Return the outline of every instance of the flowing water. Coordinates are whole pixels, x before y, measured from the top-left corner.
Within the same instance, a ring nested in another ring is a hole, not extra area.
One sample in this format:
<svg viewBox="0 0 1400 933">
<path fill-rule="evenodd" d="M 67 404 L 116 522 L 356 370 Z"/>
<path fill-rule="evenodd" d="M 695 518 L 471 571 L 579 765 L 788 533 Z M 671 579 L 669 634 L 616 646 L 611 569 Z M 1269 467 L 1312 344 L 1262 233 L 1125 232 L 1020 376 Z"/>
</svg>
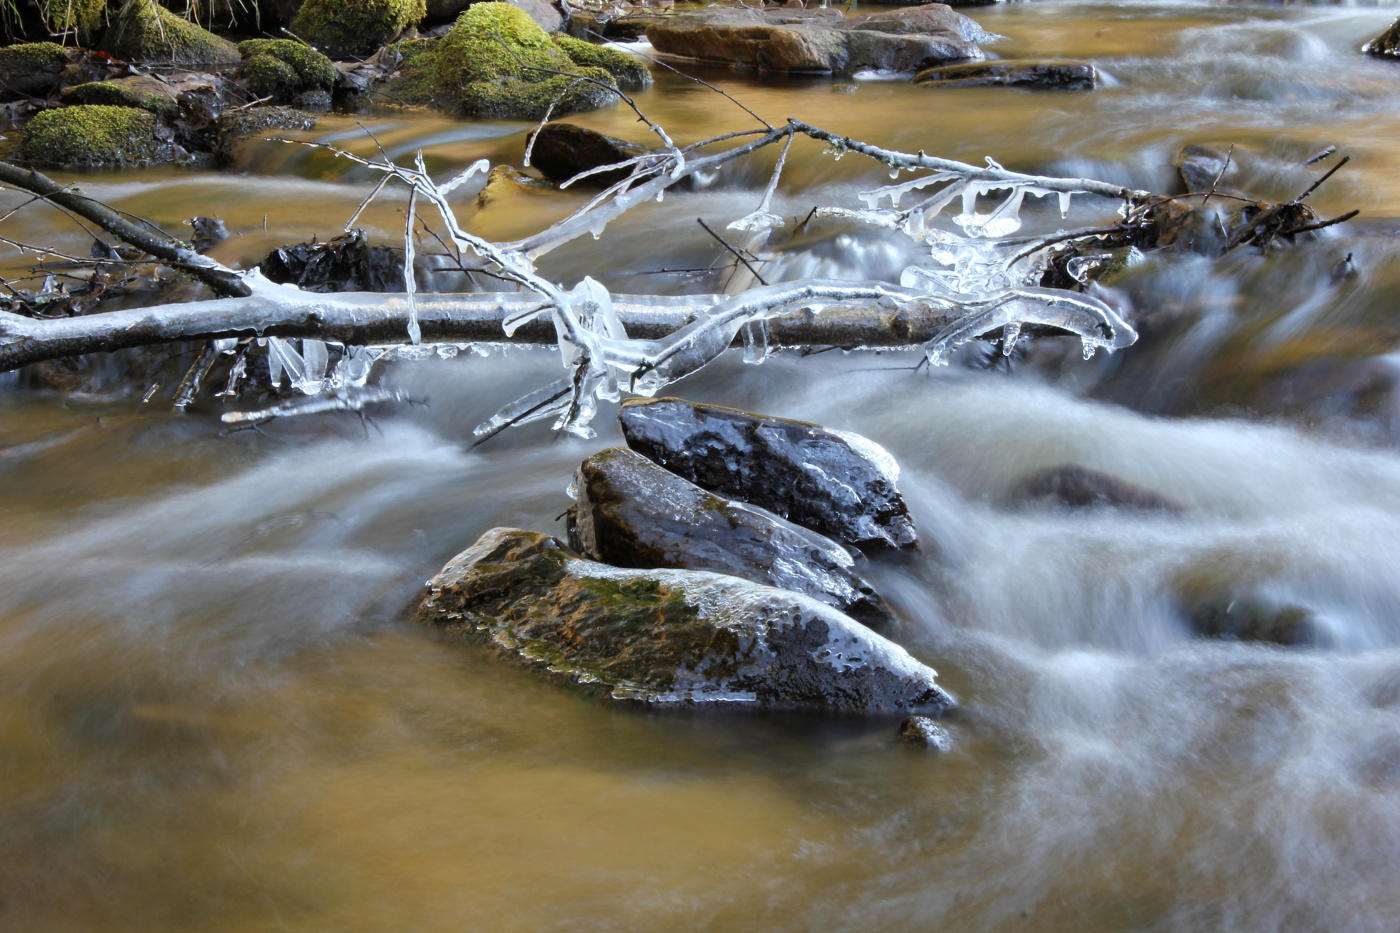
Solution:
<svg viewBox="0 0 1400 933">
<path fill-rule="evenodd" d="M 906 620 L 901 639 L 962 701 L 950 755 L 920 754 L 893 741 L 897 718 L 614 708 L 422 631 L 408 621 L 423 580 L 492 525 L 558 530 L 569 475 L 582 456 L 620 439 L 605 411 L 596 441 L 552 437 L 537 424 L 471 449 L 469 429 L 516 396 L 556 377 L 557 354 L 525 350 L 396 366 L 384 378 L 428 405 L 307 418 L 228 435 L 209 411 L 179 416 L 136 395 L 0 392 L 0 929 L 21 931 L 742 930 L 1391 931 L 1400 919 L 1400 457 L 1397 442 L 1394 300 L 1400 289 L 1400 67 L 1357 54 L 1396 9 L 1039 0 L 969 11 L 1001 40 L 1001 56 L 1089 57 L 1110 80 L 1095 93 L 1055 96 L 996 90 L 939 91 L 872 79 L 839 94 L 829 81 L 704 74 L 771 120 L 792 116 L 880 144 L 1171 191 L 1174 154 L 1185 144 L 1235 145 L 1244 184 L 1261 197 L 1291 197 L 1325 170 L 1300 163 L 1330 143 L 1353 161 L 1313 196 L 1324 216 L 1361 207 L 1362 217 L 1311 245 L 1220 260 L 1152 257 L 1119 284 L 1144 333 L 1139 346 L 1087 363 L 1042 344 L 1019 366 L 911 372 L 909 354 L 782 355 L 757 368 L 727 358 L 676 387 L 677 394 L 857 430 L 890 448 L 927 546 L 918 561 L 869 568 Z M 192 214 L 218 214 L 237 236 L 218 247 L 224 261 L 253 262 L 272 245 L 336 233 L 373 182 L 367 170 L 325 152 L 262 142 L 243 151 L 240 175 L 164 169 L 82 177 L 85 189 L 172 229 Z M 708 265 L 718 252 L 694 219 L 728 220 L 754 207 L 774 155 L 613 224 L 604 237 L 552 253 L 542 270 L 569 285 L 589 273 L 619 292 L 706 290 L 715 283 L 659 271 Z M 1182 596 L 1205 579 L 1247 598 L 1308 609 L 1328 647 L 1285 648 L 1193 637 Z M 526 125 L 382 114 L 360 119 L 396 157 L 421 148 L 442 172 L 481 158 L 519 163 Z M 1010 493 L 1025 474 L 1069 462 L 1105 471 L 1176 501 L 1181 513 L 1053 510 L 1014 505 Z M 883 170 L 797 145 L 777 205 L 789 217 L 884 180 Z M 663 73 L 637 103 L 686 141 L 746 125 L 731 101 Z M 903 245 L 849 236 L 795 245 L 781 274 L 890 275 L 910 259 Z M 497 239 L 536 230 L 578 202 L 576 195 L 523 194 L 461 212 L 476 230 Z M 7 222 L 7 235 L 85 252 L 85 237 L 60 218 L 30 209 Z M 373 152 L 353 119 L 333 117 L 308 136 Z M 366 215 L 372 235 L 391 242 L 402 227 L 400 193 Z M 635 139 L 645 130 L 622 108 L 575 119 Z"/>
</svg>

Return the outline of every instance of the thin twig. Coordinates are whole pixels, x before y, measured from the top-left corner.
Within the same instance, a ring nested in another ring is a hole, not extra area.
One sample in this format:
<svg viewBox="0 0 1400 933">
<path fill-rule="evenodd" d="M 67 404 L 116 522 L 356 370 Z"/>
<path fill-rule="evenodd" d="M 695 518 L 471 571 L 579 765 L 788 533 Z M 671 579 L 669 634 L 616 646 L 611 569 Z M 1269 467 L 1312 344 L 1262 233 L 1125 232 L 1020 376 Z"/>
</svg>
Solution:
<svg viewBox="0 0 1400 933">
<path fill-rule="evenodd" d="M 769 284 L 744 256 L 711 228 L 703 219 L 697 217 L 697 223 L 741 263 L 752 273 L 759 283 L 765 287 Z"/>
</svg>

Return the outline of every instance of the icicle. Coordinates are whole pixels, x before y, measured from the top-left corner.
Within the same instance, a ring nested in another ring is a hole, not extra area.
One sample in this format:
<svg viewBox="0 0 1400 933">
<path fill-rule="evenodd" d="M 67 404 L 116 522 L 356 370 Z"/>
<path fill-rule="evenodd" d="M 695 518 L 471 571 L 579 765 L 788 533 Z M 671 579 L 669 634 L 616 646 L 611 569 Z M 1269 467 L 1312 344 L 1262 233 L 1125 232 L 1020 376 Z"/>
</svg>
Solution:
<svg viewBox="0 0 1400 933">
<path fill-rule="evenodd" d="M 1017 321 L 1011 321 L 1006 324 L 1003 329 L 1002 346 L 1002 352 L 1004 356 L 1010 356 L 1021 335 L 1022 329 L 1021 323 Z"/>
<path fill-rule="evenodd" d="M 745 363 L 757 365 L 763 363 L 770 354 L 767 324 L 763 321 L 753 321 L 744 325 L 741 330 L 743 342 L 743 359 Z"/>
<path fill-rule="evenodd" d="M 295 388 L 307 395 L 318 395 L 324 388 L 326 383 L 325 376 L 329 358 L 326 345 L 323 341 L 304 338 L 301 342 L 304 368 L 300 382 L 293 383 Z"/>
</svg>

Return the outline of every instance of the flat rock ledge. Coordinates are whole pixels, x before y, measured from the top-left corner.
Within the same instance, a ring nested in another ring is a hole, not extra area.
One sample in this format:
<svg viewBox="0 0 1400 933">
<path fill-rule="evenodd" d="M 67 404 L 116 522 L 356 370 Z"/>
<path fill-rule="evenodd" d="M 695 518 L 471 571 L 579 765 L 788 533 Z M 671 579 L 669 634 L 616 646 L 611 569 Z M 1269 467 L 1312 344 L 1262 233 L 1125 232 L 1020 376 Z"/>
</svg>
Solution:
<svg viewBox="0 0 1400 933">
<path fill-rule="evenodd" d="M 933 67 L 921 72 L 914 77 L 915 84 L 940 87 L 972 87 L 1009 86 L 1034 90 L 1092 90 L 1098 85 L 1098 73 L 1091 63 L 1079 61 L 998 60 Z"/>
<path fill-rule="evenodd" d="M 976 43 L 989 37 L 975 21 L 940 3 L 936 3 L 845 18 L 840 10 L 769 9 L 714 7 L 667 17 L 647 27 L 646 36 L 657 52 L 774 73 L 842 74 L 865 70 L 909 72 L 957 61 L 981 61 L 985 55 Z"/>
<path fill-rule="evenodd" d="M 917 537 L 909 512 L 897 489 L 898 464 L 881 446 L 863 437 L 813 424 L 672 398 L 627 400 L 618 416 L 628 446 L 664 468 L 709 491 L 757 505 L 792 522 L 866 551 L 916 549 Z"/>
<path fill-rule="evenodd" d="M 715 573 L 671 570 L 624 570 L 585 560 L 550 536 L 516 529 L 495 528 L 447 564 L 430 582 L 419 618 L 448 635 L 490 645 L 500 655 L 548 672 L 577 687 L 618 700 L 652 703 L 726 703 L 823 707 L 859 713 L 913 709 L 936 714 L 955 704 L 936 683 L 936 673 L 900 647 L 833 609 L 805 596 Z"/>
</svg>

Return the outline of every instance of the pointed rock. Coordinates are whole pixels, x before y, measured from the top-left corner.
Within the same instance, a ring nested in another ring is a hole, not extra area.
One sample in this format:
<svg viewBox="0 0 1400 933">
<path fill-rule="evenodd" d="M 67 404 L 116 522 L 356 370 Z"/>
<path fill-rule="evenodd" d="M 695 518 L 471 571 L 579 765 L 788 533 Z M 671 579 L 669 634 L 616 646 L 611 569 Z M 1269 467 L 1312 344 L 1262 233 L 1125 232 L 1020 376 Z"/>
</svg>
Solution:
<svg viewBox="0 0 1400 933">
<path fill-rule="evenodd" d="M 579 468 L 573 486 L 577 504 L 570 514 L 570 540 L 587 557 L 614 565 L 635 568 L 671 568 L 712 571 L 806 594 L 872 626 L 884 627 L 892 622 L 883 600 L 854 572 L 852 556 L 837 543 L 750 505 L 714 496 L 630 450 L 614 447 L 587 458 Z"/>
</svg>

